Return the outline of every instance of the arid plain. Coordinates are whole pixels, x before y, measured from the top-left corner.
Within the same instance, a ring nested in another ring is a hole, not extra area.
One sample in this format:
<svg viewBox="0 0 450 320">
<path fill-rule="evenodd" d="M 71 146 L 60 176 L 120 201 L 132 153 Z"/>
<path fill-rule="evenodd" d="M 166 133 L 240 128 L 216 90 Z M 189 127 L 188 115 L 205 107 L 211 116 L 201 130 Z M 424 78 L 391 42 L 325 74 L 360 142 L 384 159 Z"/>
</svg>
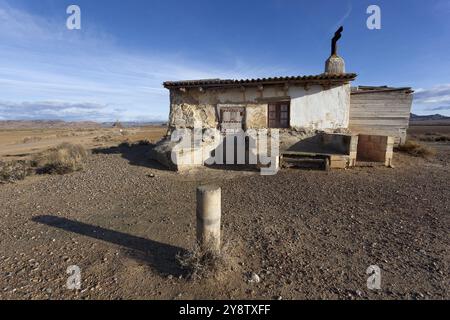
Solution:
<svg viewBox="0 0 450 320">
<path fill-rule="evenodd" d="M 164 126 L 150 126 L 134 128 L 25 128 L 0 130 L 0 161 L 29 160 L 33 155 L 64 142 L 83 145 L 90 152 L 83 170 L 63 175 L 33 174 L 20 181 L 0 184 L 0 299 L 220 299 L 323 299 L 448 299 L 450 184 L 450 142 L 441 137 L 448 137 L 450 125 L 412 126 L 409 136 L 435 151 L 435 155 L 424 158 L 401 152 L 395 153 L 394 168 L 370 167 L 328 171 L 284 169 L 275 176 L 265 177 L 253 171 L 207 169 L 195 173 L 183 174 L 168 171 L 147 157 L 152 144 L 165 134 Z M 195 240 L 195 192 L 197 185 L 213 183 L 223 187 L 223 238 L 232 261 L 229 270 L 212 279 L 188 279 L 176 260 L 176 255 L 190 249 Z M 380 266 L 382 279 L 380 291 L 367 289 L 367 268 L 372 265 Z M 80 290 L 67 290 L 67 269 L 70 265 L 80 266 L 82 279 Z M 252 273 L 258 274 L 259 282 L 252 281 Z"/>
</svg>

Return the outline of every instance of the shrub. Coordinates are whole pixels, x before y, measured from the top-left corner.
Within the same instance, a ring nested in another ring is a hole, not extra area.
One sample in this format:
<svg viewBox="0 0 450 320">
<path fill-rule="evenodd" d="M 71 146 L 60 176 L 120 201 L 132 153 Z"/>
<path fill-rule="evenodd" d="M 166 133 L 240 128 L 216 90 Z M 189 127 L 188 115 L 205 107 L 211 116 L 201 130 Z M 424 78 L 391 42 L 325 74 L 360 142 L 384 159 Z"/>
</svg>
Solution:
<svg viewBox="0 0 450 320">
<path fill-rule="evenodd" d="M 120 143 L 118 147 L 121 148 L 131 148 L 143 146 L 153 146 L 153 143 L 148 140 L 144 139 L 145 140 L 141 140 L 134 142 L 132 142 L 128 140 L 124 141 L 121 143 Z"/>
<path fill-rule="evenodd" d="M 127 141 L 124 141 L 118 145 L 118 148 L 122 149 L 125 148 L 130 148 L 132 147 L 132 143 L 130 141 L 126 140 Z"/>
<path fill-rule="evenodd" d="M 446 142 L 450 141 L 450 136 L 446 135 L 439 135 L 435 137 L 435 141 L 438 142 Z"/>
<path fill-rule="evenodd" d="M 39 167 L 38 172 L 48 174 L 65 174 L 77 171 L 84 169 L 84 164 L 87 158 L 87 153 L 85 149 L 80 145 L 75 145 L 67 143 L 63 143 L 55 148 L 50 149 L 47 151 L 37 156 L 36 161 Z"/>
<path fill-rule="evenodd" d="M 436 154 L 435 150 L 429 147 L 423 145 L 417 142 L 412 140 L 408 140 L 405 144 L 398 146 L 397 150 L 411 155 L 414 156 L 419 157 L 428 158 Z"/>
<path fill-rule="evenodd" d="M 140 140 L 135 143 L 135 145 L 142 146 L 149 146 L 153 144 L 148 140 L 146 139 L 142 140 Z"/>
<path fill-rule="evenodd" d="M 95 142 L 109 142 L 113 140 L 112 136 L 110 135 L 104 135 L 100 136 L 96 136 L 93 140 Z"/>
<path fill-rule="evenodd" d="M 37 137 L 33 136 L 34 137 L 25 137 L 22 142 L 26 144 L 29 143 L 37 142 L 43 139 L 41 137 Z"/>
<path fill-rule="evenodd" d="M 188 277 L 195 280 L 204 278 L 217 277 L 222 273 L 227 271 L 232 266 L 232 261 L 228 246 L 223 246 L 220 252 L 218 252 L 212 249 L 212 245 L 206 245 L 202 247 L 197 243 L 192 249 L 176 257 L 178 262 L 182 268 L 188 272 Z"/>
<path fill-rule="evenodd" d="M 4 162 L 0 161 L 0 183 L 12 182 L 25 179 L 26 176 L 30 175 L 32 171 L 29 164 L 24 161 L 20 161 Z"/>
<path fill-rule="evenodd" d="M 450 136 L 446 135 L 434 134 L 425 134 L 425 136 L 420 138 L 421 141 L 432 142 L 445 142 L 450 141 Z"/>
</svg>

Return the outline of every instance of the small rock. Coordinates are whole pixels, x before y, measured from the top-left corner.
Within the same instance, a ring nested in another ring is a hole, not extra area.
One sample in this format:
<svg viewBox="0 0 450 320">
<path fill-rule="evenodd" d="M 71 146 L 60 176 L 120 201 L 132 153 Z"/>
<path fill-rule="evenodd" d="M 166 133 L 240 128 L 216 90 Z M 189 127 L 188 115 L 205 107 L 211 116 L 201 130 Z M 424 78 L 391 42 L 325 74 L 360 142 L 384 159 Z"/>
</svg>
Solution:
<svg viewBox="0 0 450 320">
<path fill-rule="evenodd" d="M 253 272 L 252 272 L 248 281 L 250 283 L 260 283 L 261 279 L 260 279 L 259 275 Z"/>
</svg>

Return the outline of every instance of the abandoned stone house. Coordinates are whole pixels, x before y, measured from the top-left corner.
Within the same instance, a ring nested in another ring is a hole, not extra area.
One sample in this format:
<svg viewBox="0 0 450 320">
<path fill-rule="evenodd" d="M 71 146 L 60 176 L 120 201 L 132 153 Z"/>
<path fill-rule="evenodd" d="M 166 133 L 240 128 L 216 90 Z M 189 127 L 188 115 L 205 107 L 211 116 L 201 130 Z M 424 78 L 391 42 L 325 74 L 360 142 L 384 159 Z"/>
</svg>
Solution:
<svg viewBox="0 0 450 320">
<path fill-rule="evenodd" d="M 411 88 L 373 87 L 363 86 L 351 87 L 351 83 L 358 77 L 355 73 L 345 73 L 345 61 L 337 55 L 336 42 L 340 37 L 339 30 L 332 41 L 332 53 L 325 65 L 325 72 L 317 75 L 234 80 L 208 79 L 164 82 L 164 87 L 170 90 L 170 111 L 168 127 L 168 135 L 176 129 L 193 128 L 199 122 L 203 129 L 214 128 L 220 130 L 225 135 L 233 130 L 264 129 L 280 129 L 281 158 L 286 162 L 323 161 L 335 168 L 343 168 L 356 165 L 358 161 L 379 162 L 386 165 L 391 165 L 393 145 L 405 142 L 413 97 Z M 167 140 L 160 143 L 160 151 L 168 153 Z M 168 159 L 160 154 L 156 158 L 167 165 Z"/>
</svg>

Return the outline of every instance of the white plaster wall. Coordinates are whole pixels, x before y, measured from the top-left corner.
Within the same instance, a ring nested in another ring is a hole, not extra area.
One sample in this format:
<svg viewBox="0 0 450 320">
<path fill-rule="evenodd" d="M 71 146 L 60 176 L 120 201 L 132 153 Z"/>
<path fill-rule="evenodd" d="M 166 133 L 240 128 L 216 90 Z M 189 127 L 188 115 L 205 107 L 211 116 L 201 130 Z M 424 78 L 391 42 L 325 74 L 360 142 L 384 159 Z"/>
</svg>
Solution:
<svg viewBox="0 0 450 320">
<path fill-rule="evenodd" d="M 307 91 L 303 87 L 293 86 L 289 88 L 289 94 L 291 98 L 291 127 L 299 127 L 317 130 L 322 130 L 344 128 L 348 128 L 349 122 L 350 98 L 350 85 L 346 84 L 325 90 L 319 85 L 311 86 Z"/>
<path fill-rule="evenodd" d="M 171 107 L 170 124 L 174 127 L 190 127 L 192 122 L 195 118 L 201 120 L 206 127 L 216 127 L 218 123 L 216 118 L 217 104 L 231 104 L 244 105 L 247 111 L 246 124 L 249 128 L 262 128 L 267 126 L 267 102 L 258 102 L 259 98 L 285 98 L 291 96 L 290 126 L 315 130 L 322 130 L 344 128 L 348 128 L 349 124 L 350 96 L 350 84 L 325 89 L 320 85 L 310 86 L 308 90 L 301 86 L 290 85 L 288 90 L 282 86 L 265 86 L 262 92 L 255 88 L 247 88 L 243 91 L 239 88 L 221 89 L 209 89 L 201 92 L 197 89 L 190 89 L 185 94 L 174 90 L 171 95 Z"/>
</svg>

